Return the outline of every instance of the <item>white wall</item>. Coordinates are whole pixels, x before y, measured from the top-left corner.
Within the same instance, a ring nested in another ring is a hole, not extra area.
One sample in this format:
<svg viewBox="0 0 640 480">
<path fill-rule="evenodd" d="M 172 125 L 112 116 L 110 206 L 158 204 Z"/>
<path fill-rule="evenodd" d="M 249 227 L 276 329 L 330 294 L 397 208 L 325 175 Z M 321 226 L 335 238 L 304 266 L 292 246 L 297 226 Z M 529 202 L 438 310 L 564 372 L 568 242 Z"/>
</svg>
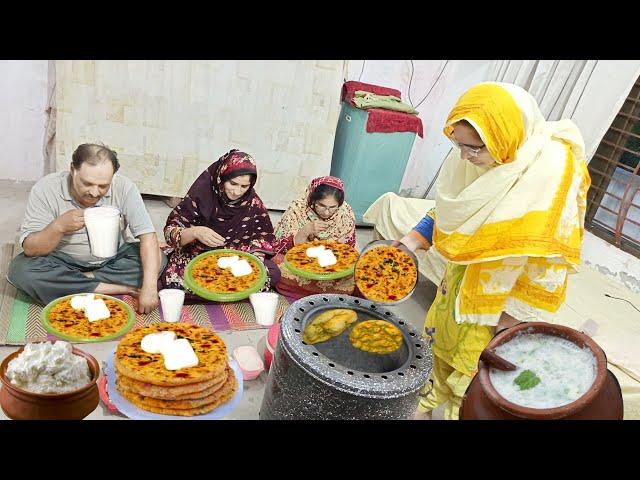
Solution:
<svg viewBox="0 0 640 480">
<path fill-rule="evenodd" d="M 640 293 L 640 259 L 623 251 L 594 235 L 589 232 L 585 232 L 582 249 L 582 259 L 584 263 L 595 268 L 605 275 L 610 277 L 618 281 L 634 292 Z M 615 291 L 610 293 L 615 295 Z"/>
<path fill-rule="evenodd" d="M 583 260 L 588 264 L 592 265 L 606 275 L 616 279 L 635 292 L 640 292 L 640 260 L 597 237 L 589 233 L 585 238 L 583 246 Z M 633 203 L 640 204 L 640 191 L 635 190 L 639 187 L 639 181 L 626 170 L 617 168 L 613 176 L 614 181 L 610 181 L 607 191 L 612 194 L 622 198 L 627 183 L 632 182 L 631 195 L 635 191 Z M 595 218 L 614 230 L 616 226 L 617 216 L 601 208 L 597 212 Z M 640 238 L 640 227 L 628 221 L 623 224 L 622 233 L 634 239 Z M 602 205 L 616 212 L 620 209 L 620 202 L 610 195 L 605 195 L 601 201 Z M 627 218 L 640 223 L 640 209 L 632 206 L 628 211 Z"/>
<path fill-rule="evenodd" d="M 0 179 L 8 179 L 26 181 L 33 181 L 42 177 L 44 169 L 43 144 L 48 71 L 48 60 L 32 60 L 26 61 L 0 60 Z"/>
<path fill-rule="evenodd" d="M 329 174 L 336 128 L 340 109 L 339 96 L 343 81 L 344 62 L 340 60 L 200 60 L 176 61 L 146 60 L 66 60 L 56 62 L 56 100 L 57 104 L 56 165 L 58 170 L 68 168 L 69 156 L 79 143 L 100 139 L 118 152 L 123 174 L 132 180 L 142 193 L 170 196 L 183 196 L 196 178 L 219 157 L 233 148 L 248 152 L 256 159 L 259 174 L 257 188 L 263 201 L 271 208 L 284 209 L 302 193 L 312 178 Z"/>
</svg>

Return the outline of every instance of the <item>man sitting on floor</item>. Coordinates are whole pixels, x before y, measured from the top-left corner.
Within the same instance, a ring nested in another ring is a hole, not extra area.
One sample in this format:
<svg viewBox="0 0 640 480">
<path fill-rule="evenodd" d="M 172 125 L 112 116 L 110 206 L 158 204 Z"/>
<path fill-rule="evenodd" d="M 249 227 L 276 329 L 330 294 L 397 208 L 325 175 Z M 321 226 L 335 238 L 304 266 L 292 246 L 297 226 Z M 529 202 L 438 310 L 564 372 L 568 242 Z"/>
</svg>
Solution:
<svg viewBox="0 0 640 480">
<path fill-rule="evenodd" d="M 116 153 L 105 146 L 94 144 L 81 144 L 73 154 L 70 170 L 50 174 L 39 180 L 31 190 L 21 231 L 20 240 L 24 251 L 12 260 L 7 277 L 10 282 L 40 303 L 45 304 L 57 298 L 74 293 L 128 294 L 138 298 L 138 312 L 149 313 L 158 306 L 157 279 L 167 260 L 160 250 L 155 230 L 140 193 L 134 183 L 124 176 L 116 175 L 119 165 Z M 118 208 L 123 216 L 117 252 L 111 259 L 92 256 L 84 218 L 85 209 L 95 206 L 112 206 Z M 127 227 L 140 242 L 127 243 L 124 238 Z"/>
</svg>

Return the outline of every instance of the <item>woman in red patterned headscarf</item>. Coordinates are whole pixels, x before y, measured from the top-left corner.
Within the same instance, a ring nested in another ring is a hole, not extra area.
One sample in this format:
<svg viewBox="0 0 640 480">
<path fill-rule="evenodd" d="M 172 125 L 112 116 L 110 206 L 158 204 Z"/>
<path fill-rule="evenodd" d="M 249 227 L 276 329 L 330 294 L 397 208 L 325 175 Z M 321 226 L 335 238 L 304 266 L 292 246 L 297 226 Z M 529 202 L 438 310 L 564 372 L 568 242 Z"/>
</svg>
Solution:
<svg viewBox="0 0 640 480">
<path fill-rule="evenodd" d="M 291 204 L 278 223 L 275 234 L 276 240 L 275 247 L 278 254 L 274 261 L 281 264 L 287 251 L 295 245 L 318 239 L 335 241 L 355 246 L 355 216 L 350 206 L 345 200 L 345 192 L 343 183 L 338 177 L 325 176 L 314 179 L 303 195 Z M 317 293 L 352 293 L 355 287 L 353 276 L 334 281 L 313 281 L 297 277 L 281 265 L 282 278 L 277 285 L 278 291 L 290 297 L 298 298 Z"/>
<path fill-rule="evenodd" d="M 164 230 L 165 239 L 170 248 L 167 252 L 169 256 L 167 267 L 161 276 L 162 288 L 183 288 L 184 270 L 189 261 L 202 252 L 220 248 L 229 248 L 253 253 L 262 259 L 268 270 L 269 278 L 272 285 L 278 282 L 280 276 L 279 269 L 270 259 L 275 253 L 273 245 L 275 240 L 272 224 L 267 210 L 254 189 L 257 178 L 257 170 L 255 162 L 251 156 L 237 150 L 231 150 L 214 163 L 197 178 L 180 204 L 173 209 L 168 218 Z"/>
</svg>

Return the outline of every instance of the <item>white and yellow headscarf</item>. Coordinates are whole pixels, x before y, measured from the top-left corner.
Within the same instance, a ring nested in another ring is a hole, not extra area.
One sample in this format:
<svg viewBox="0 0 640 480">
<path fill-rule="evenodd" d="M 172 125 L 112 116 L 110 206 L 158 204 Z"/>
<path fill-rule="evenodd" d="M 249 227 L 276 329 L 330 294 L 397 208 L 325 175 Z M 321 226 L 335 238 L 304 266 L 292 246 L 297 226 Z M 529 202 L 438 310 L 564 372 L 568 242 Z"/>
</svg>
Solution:
<svg viewBox="0 0 640 480">
<path fill-rule="evenodd" d="M 584 215 L 577 206 L 585 201 L 590 181 L 584 158 L 584 142 L 576 125 L 570 120 L 546 122 L 534 98 L 520 87 L 510 84 L 487 82 L 472 87 L 460 99 L 449 115 L 444 131 L 450 137 L 455 122 L 466 120 L 475 128 L 498 165 L 488 169 L 477 167 L 460 157 L 459 152 L 449 156 L 445 162 L 437 183 L 436 214 L 437 221 L 434 242 L 438 251 L 450 261 L 467 264 L 521 255 L 544 257 L 562 257 L 570 264 L 579 264 Z"/>
<path fill-rule="evenodd" d="M 477 167 L 462 158 L 457 150 L 446 159 L 437 183 L 436 210 L 434 245 L 442 256 L 453 263 L 469 265 L 461 288 L 456 315 L 458 321 L 466 314 L 477 315 L 479 323 L 496 324 L 496 316 L 504 309 L 507 297 L 518 298 L 529 305 L 554 312 L 564 300 L 567 268 L 579 264 L 586 206 L 586 196 L 590 180 L 584 157 L 584 142 L 576 125 L 570 120 L 546 122 L 534 98 L 522 88 L 511 84 L 487 82 L 476 85 L 463 94 L 450 113 L 444 129 L 445 135 L 451 137 L 454 123 L 465 120 L 473 126 L 498 164 L 490 168 Z M 549 279 L 562 268 L 565 274 L 562 285 L 553 287 Z M 529 279 L 520 273 L 524 266 L 530 271 Z"/>
</svg>

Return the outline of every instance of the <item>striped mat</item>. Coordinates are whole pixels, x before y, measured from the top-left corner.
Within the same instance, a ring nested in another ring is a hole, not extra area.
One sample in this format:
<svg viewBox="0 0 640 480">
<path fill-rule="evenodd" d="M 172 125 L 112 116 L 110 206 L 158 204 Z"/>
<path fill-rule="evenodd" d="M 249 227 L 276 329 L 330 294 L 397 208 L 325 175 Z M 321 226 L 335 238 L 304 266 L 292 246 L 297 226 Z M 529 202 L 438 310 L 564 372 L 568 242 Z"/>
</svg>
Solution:
<svg viewBox="0 0 640 480">
<path fill-rule="evenodd" d="M 8 264 L 13 256 L 14 244 L 3 244 L 0 249 L 0 345 L 23 345 L 30 342 L 53 340 L 58 338 L 44 330 L 41 321 L 41 315 L 43 307 L 34 303 L 22 292 L 15 289 L 6 279 Z M 248 300 L 238 302 L 217 304 L 207 304 L 185 305 L 183 311 L 182 322 L 194 324 L 219 331 L 234 330 L 246 330 L 268 328 L 256 323 L 253 310 Z M 149 314 L 136 314 L 135 328 L 162 322 L 162 309 L 160 308 Z M 276 317 L 280 318 L 290 303 L 284 296 L 280 295 Z M 132 306 L 135 312 L 135 300 L 129 296 L 116 296 Z"/>
</svg>

